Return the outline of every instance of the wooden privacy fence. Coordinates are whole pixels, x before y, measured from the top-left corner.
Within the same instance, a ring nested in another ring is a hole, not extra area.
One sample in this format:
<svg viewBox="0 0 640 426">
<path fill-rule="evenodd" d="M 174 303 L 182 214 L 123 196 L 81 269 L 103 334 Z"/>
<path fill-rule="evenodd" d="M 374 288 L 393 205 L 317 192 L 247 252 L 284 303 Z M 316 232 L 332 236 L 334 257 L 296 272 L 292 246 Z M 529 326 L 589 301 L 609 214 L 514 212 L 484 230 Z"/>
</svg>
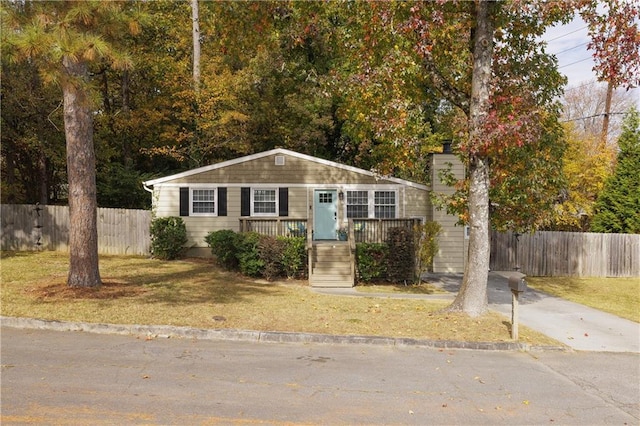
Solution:
<svg viewBox="0 0 640 426">
<path fill-rule="evenodd" d="M 2 204 L 0 208 L 1 224 L 1 250 L 8 250 L 32 251 L 37 250 L 68 251 L 69 235 L 69 210 L 68 206 L 8 205 Z M 98 208 L 97 215 L 98 239 L 98 253 L 106 254 L 148 255 L 150 251 L 150 232 L 151 212 L 146 210 L 137 210 L 102 208 Z"/>
<path fill-rule="evenodd" d="M 608 277 L 640 277 L 640 234 L 616 234 L 557 232 L 538 232 L 531 234 L 522 234 L 517 237 L 514 233 L 492 232 L 490 269 L 495 270 L 513 270 L 519 267 L 520 272 L 532 276 L 575 276 Z"/>
</svg>

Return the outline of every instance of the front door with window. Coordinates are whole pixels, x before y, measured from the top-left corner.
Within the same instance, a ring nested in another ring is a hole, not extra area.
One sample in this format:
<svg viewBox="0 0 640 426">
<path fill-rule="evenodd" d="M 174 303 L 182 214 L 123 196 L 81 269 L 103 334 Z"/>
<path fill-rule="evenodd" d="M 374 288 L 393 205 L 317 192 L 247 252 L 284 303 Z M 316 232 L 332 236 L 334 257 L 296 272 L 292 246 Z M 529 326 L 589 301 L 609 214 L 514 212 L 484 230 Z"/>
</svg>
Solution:
<svg viewBox="0 0 640 426">
<path fill-rule="evenodd" d="M 336 240 L 337 236 L 337 227 L 338 223 L 337 212 L 337 190 L 314 190 L 314 240 Z"/>
</svg>

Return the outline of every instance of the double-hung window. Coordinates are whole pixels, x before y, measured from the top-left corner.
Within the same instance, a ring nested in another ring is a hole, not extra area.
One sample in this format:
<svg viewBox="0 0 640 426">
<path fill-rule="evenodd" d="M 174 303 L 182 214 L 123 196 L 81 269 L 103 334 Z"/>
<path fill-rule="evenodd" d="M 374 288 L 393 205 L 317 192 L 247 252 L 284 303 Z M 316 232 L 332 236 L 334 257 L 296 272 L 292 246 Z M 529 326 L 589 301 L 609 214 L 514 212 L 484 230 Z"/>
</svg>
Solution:
<svg viewBox="0 0 640 426">
<path fill-rule="evenodd" d="M 278 213 L 278 198 L 277 189 L 262 189 L 264 188 L 256 189 L 254 188 L 252 192 L 252 215 L 261 216 L 276 216 Z"/>
<path fill-rule="evenodd" d="M 396 191 L 374 191 L 374 206 L 375 218 L 396 218 Z"/>
<path fill-rule="evenodd" d="M 202 189 L 198 188 L 191 188 L 191 210 L 190 214 L 195 216 L 200 215 L 207 215 L 209 216 L 217 214 L 216 207 L 216 188 L 210 188 Z"/>
<path fill-rule="evenodd" d="M 368 191 L 363 191 L 359 190 L 357 191 L 347 191 L 347 204 L 346 206 L 347 210 L 346 214 L 347 218 L 368 218 L 368 214 L 369 210 L 368 205 Z"/>
<path fill-rule="evenodd" d="M 351 190 L 347 192 L 346 203 L 346 214 L 347 218 L 396 218 L 397 212 L 397 192 L 393 190 Z"/>
</svg>

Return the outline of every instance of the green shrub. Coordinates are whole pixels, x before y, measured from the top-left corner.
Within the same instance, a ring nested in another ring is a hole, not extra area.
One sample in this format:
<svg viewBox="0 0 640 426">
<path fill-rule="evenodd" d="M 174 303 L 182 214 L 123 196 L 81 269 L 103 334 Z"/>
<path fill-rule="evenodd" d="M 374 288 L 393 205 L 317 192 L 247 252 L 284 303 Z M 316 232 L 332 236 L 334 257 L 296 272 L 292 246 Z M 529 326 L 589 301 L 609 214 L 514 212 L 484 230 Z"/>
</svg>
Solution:
<svg viewBox="0 0 640 426">
<path fill-rule="evenodd" d="M 237 256 L 239 263 L 240 271 L 245 275 L 253 277 L 258 277 L 262 275 L 262 271 L 265 265 L 264 261 L 260 257 L 259 249 L 260 233 L 252 232 L 238 234 L 239 239 Z"/>
<path fill-rule="evenodd" d="M 398 283 L 399 282 L 414 281 L 415 267 L 414 261 L 415 255 L 413 230 L 405 227 L 396 227 L 388 229 L 387 245 L 388 243 L 387 270 L 387 278 L 392 282 Z"/>
<path fill-rule="evenodd" d="M 261 271 L 262 276 L 271 281 L 279 276 L 283 275 L 284 271 L 282 263 L 284 248 L 284 242 L 281 240 L 271 236 L 261 235 L 258 244 L 258 253 L 260 261 L 264 264 L 264 266 Z"/>
<path fill-rule="evenodd" d="M 274 237 L 262 235 L 254 232 L 246 233 L 237 233 L 231 230 L 211 231 L 204 239 L 211 249 L 212 253 L 217 259 L 219 264 L 230 270 L 239 270 L 242 274 L 254 277 L 263 277 L 272 280 L 285 275 L 289 278 L 304 278 L 307 274 L 307 257 L 305 237 Z"/>
<path fill-rule="evenodd" d="M 433 259 L 438 251 L 438 236 L 441 230 L 441 226 L 438 222 L 428 221 L 425 223 L 414 227 L 414 246 L 416 253 L 416 275 L 419 277 L 425 272 L 432 270 Z"/>
<path fill-rule="evenodd" d="M 387 244 L 381 243 L 360 243 L 356 245 L 356 260 L 359 281 L 368 282 L 385 278 L 387 274 L 387 258 L 389 250 Z"/>
<path fill-rule="evenodd" d="M 188 240 L 186 231 L 186 227 L 181 217 L 161 217 L 153 220 L 150 227 L 151 241 L 151 252 L 152 256 L 159 259 L 170 260 L 178 258 L 185 250 L 184 246 Z"/>
<path fill-rule="evenodd" d="M 215 256 L 219 264 L 229 270 L 237 270 L 239 265 L 238 254 L 240 239 L 239 234 L 231 230 L 221 230 L 210 232 L 204 239 L 211 249 L 212 254 Z"/>
<path fill-rule="evenodd" d="M 281 259 L 283 270 L 288 278 L 305 278 L 307 275 L 307 267 L 308 257 L 306 247 L 306 241 L 305 237 L 278 237 L 283 243 L 282 259 Z"/>
</svg>

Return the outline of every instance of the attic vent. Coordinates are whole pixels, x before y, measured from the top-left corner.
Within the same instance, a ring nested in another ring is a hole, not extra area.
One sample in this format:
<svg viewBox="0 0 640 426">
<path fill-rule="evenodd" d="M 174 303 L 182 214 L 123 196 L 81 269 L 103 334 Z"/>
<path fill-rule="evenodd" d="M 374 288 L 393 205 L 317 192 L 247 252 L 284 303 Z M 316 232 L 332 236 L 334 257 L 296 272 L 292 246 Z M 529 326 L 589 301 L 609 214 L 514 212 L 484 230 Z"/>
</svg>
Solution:
<svg viewBox="0 0 640 426">
<path fill-rule="evenodd" d="M 275 155 L 275 165 L 278 166 L 284 166 L 285 164 L 285 157 L 281 155 L 277 155 L 276 157 Z"/>
</svg>

